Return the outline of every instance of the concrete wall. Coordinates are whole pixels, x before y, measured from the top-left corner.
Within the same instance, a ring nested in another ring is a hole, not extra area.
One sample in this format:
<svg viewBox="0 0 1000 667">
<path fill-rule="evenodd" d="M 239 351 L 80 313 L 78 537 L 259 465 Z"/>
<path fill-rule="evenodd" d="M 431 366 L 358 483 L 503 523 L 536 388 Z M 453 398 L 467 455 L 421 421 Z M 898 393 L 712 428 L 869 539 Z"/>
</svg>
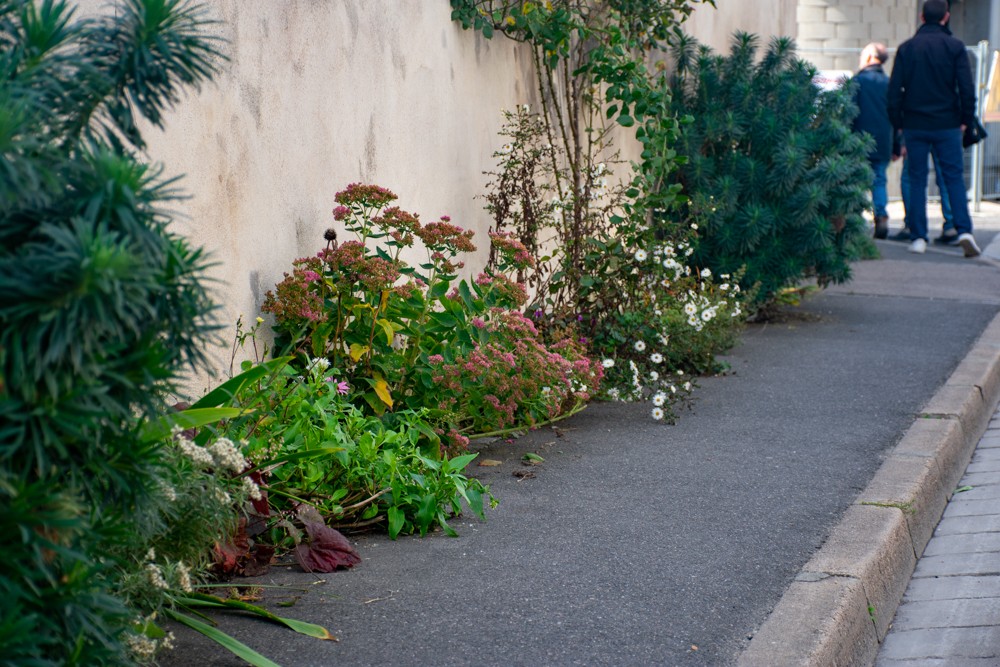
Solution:
<svg viewBox="0 0 1000 667">
<path fill-rule="evenodd" d="M 763 51 L 772 36 L 797 36 L 796 8 L 797 0 L 716 0 L 716 9 L 706 6 L 697 8 L 684 27 L 685 31 L 695 36 L 703 43 L 723 54 L 729 54 L 733 32 L 742 31 L 758 35 L 760 39 L 760 47 Z"/>
<path fill-rule="evenodd" d="M 228 370 L 232 327 L 240 313 L 248 323 L 257 316 L 264 297 L 296 258 L 314 254 L 323 246 L 322 233 L 330 225 L 335 193 L 351 182 L 377 183 L 396 192 L 401 207 L 430 220 L 447 213 L 456 224 L 477 230 L 480 263 L 485 259 L 487 219 L 480 196 L 488 179 L 482 173 L 496 166 L 491 154 L 503 143 L 497 133 L 502 121 L 501 109 L 537 101 L 529 50 L 500 36 L 489 41 L 452 23 L 447 0 L 207 0 L 228 58 L 214 82 L 196 95 L 193 91 L 169 117 L 165 131 L 148 131 L 148 160 L 166 165 L 168 175 L 185 175 L 181 184 L 191 198 L 178 204 L 177 230 L 208 249 L 219 263 L 213 270 L 225 341 L 214 353 L 215 372 Z M 699 8 L 687 29 L 702 41 L 727 51 L 731 33 L 738 28 L 761 34 L 763 43 L 772 35 L 794 32 L 794 0 L 760 2 L 718 1 L 718 9 Z M 107 10 L 107 0 L 75 0 L 84 14 Z M 217 381 L 207 377 L 194 378 L 188 390 L 196 395 Z"/>
</svg>

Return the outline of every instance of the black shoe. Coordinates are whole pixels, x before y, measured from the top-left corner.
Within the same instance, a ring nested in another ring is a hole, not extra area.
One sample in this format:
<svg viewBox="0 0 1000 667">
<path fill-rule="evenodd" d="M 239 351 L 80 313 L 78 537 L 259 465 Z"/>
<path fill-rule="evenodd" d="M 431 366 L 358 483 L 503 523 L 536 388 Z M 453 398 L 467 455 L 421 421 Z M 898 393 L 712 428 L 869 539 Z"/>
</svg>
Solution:
<svg viewBox="0 0 1000 667">
<path fill-rule="evenodd" d="M 903 227 L 900 231 L 893 235 L 889 237 L 890 240 L 897 241 L 906 242 L 910 242 L 910 233 L 907 227 Z"/>
<path fill-rule="evenodd" d="M 886 239 L 888 235 L 888 216 L 876 216 L 874 219 L 875 223 L 874 238 L 877 239 Z"/>
<path fill-rule="evenodd" d="M 954 246 L 958 245 L 958 241 L 959 235 L 955 232 L 950 233 L 945 233 L 933 239 L 933 243 L 936 245 L 950 246 Z"/>
</svg>

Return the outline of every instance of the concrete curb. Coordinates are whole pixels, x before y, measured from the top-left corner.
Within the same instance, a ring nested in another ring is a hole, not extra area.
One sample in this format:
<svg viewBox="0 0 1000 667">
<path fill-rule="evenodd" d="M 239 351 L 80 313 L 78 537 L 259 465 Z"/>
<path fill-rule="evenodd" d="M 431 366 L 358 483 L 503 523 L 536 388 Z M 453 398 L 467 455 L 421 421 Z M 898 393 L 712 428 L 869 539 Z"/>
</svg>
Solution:
<svg viewBox="0 0 1000 667">
<path fill-rule="evenodd" d="M 841 666 L 872 665 L 914 569 L 1000 400 L 1000 315 L 996 315 L 949 378 L 928 403 L 820 549 L 803 568 L 737 661 L 738 667 Z"/>
</svg>

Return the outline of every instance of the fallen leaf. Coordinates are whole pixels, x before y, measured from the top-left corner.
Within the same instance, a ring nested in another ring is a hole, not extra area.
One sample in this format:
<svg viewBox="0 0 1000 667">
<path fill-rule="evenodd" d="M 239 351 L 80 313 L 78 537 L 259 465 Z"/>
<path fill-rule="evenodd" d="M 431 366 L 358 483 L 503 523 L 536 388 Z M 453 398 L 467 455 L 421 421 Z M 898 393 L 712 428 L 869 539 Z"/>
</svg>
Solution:
<svg viewBox="0 0 1000 667">
<path fill-rule="evenodd" d="M 362 561 L 360 556 L 347 539 L 339 532 L 325 524 L 314 508 L 307 508 L 312 511 L 300 511 L 299 516 L 303 523 L 309 538 L 308 543 L 301 543 L 295 547 L 295 557 L 300 566 L 307 572 L 331 572 L 339 568 L 349 568 Z"/>
<path fill-rule="evenodd" d="M 477 464 L 481 467 L 494 467 L 502 465 L 502 461 L 493 459 L 483 459 Z"/>
<path fill-rule="evenodd" d="M 522 469 L 517 469 L 519 470 L 514 470 L 512 474 L 516 477 L 523 479 L 533 478 L 536 477 L 535 473 L 528 470 Z"/>
</svg>

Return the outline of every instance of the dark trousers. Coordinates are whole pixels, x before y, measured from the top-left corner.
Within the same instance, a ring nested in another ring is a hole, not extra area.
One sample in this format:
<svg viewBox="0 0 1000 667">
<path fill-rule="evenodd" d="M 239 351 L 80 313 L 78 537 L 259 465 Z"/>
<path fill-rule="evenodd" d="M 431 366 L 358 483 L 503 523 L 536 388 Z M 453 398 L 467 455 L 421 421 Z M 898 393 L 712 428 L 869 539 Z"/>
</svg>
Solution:
<svg viewBox="0 0 1000 667">
<path fill-rule="evenodd" d="M 927 210 L 928 156 L 932 150 L 940 167 L 943 183 L 938 183 L 942 190 L 947 192 L 952 211 L 955 230 L 959 234 L 972 233 L 972 222 L 968 210 L 967 192 L 964 181 L 962 133 L 959 127 L 945 130 L 918 130 L 904 129 L 904 139 L 907 152 L 910 191 L 907 206 L 907 219 L 911 239 L 927 239 Z"/>
</svg>

